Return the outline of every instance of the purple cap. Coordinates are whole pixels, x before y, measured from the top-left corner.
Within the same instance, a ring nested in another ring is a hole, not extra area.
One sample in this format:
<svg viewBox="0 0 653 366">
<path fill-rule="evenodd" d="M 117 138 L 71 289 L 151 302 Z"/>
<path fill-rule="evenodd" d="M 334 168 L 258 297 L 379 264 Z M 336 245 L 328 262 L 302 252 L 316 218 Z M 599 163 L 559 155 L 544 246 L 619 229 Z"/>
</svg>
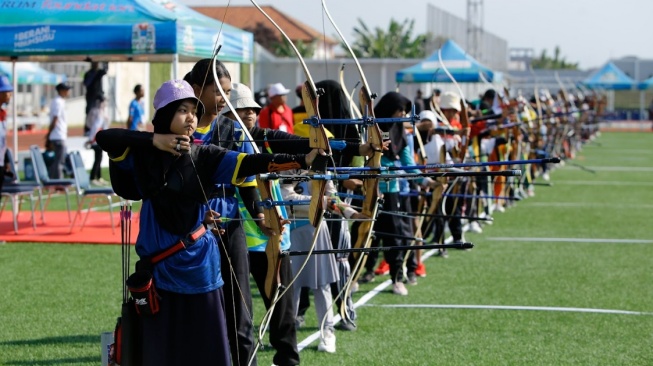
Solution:
<svg viewBox="0 0 653 366">
<path fill-rule="evenodd" d="M 8 77 L 5 75 L 0 74 L 0 92 L 6 92 L 13 91 L 13 87 Z"/>
<path fill-rule="evenodd" d="M 187 99 L 194 99 L 200 104 L 202 104 L 200 100 L 196 97 L 192 88 L 185 80 L 170 80 L 162 84 L 155 94 L 153 104 L 156 111 L 175 101 Z"/>
</svg>

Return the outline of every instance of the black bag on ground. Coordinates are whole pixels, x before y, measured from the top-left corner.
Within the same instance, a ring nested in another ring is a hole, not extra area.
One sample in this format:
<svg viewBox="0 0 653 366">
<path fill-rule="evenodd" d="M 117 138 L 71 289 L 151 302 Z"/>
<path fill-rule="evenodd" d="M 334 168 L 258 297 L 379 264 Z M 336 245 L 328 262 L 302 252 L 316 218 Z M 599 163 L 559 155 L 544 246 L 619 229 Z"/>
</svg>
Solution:
<svg viewBox="0 0 653 366">
<path fill-rule="evenodd" d="M 111 347 L 110 354 L 110 365 L 135 366 L 142 364 L 142 330 L 140 317 L 136 311 L 136 307 L 133 298 L 127 302 L 122 304 L 121 317 L 118 318 L 114 334 L 114 343 Z"/>
</svg>

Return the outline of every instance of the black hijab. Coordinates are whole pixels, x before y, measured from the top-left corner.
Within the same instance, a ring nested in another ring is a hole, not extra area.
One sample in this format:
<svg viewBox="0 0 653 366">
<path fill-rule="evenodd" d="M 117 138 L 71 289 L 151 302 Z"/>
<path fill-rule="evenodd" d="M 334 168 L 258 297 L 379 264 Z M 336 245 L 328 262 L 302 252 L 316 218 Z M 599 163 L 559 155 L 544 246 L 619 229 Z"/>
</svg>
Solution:
<svg viewBox="0 0 653 366">
<path fill-rule="evenodd" d="M 396 92 L 388 92 L 377 102 L 374 111 L 376 118 L 389 118 L 393 116 L 396 111 L 401 110 L 407 113 L 412 110 L 412 102 L 407 98 L 401 94 Z M 383 132 L 387 132 L 391 141 L 391 149 L 384 151 L 384 155 L 389 159 L 396 160 L 397 156 L 401 150 L 407 146 L 407 137 L 402 123 L 398 122 L 394 123 L 379 123 L 379 127 Z"/>
</svg>

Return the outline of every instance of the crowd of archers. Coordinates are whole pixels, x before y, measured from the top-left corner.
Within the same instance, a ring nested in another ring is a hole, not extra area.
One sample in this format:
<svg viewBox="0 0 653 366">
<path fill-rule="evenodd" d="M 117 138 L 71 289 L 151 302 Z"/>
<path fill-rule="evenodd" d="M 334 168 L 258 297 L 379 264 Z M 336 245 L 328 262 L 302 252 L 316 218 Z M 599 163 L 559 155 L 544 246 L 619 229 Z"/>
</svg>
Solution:
<svg viewBox="0 0 653 366">
<path fill-rule="evenodd" d="M 321 333 L 317 351 L 336 353 L 336 331 L 356 331 L 357 315 L 350 297 L 360 283 L 374 281 L 376 276 L 390 274 L 393 293 L 403 297 L 427 270 L 420 259 L 420 245 L 444 243 L 446 228 L 459 248 L 465 248 L 464 231 L 482 232 L 483 225 L 492 224 L 492 214 L 534 194 L 536 184 L 547 184 L 551 158 L 571 159 L 584 142 L 594 138 L 605 101 L 596 96 L 562 91 L 555 95 L 535 89 L 532 98 L 510 94 L 508 90 L 487 90 L 476 103 L 451 92 L 410 99 L 397 92 L 388 92 L 376 100 L 372 111 L 351 100 L 337 81 L 324 80 L 314 84 L 320 93 L 312 99 L 305 85 L 294 90 L 303 102 L 294 109 L 286 104 L 286 95 L 292 92 L 279 83 L 269 86 L 267 106 L 260 106 L 247 86 L 233 81 L 223 63 L 206 59 L 198 62 L 183 80 L 171 80 L 161 85 L 154 98 L 154 133 L 111 128 L 97 133 L 97 144 L 110 155 L 111 182 L 115 192 L 127 200 L 142 200 L 136 249 L 139 258 L 135 273 L 126 280 L 138 312 L 137 345 L 129 356 L 146 365 L 257 365 L 256 353 L 267 329 L 275 365 L 298 365 L 300 361 L 296 332 L 303 324 L 311 289 Z M 264 323 L 254 326 L 250 275 L 254 281 L 268 312 L 256 315 Z M 328 138 L 328 145 L 315 149 L 316 126 L 303 123 L 319 114 L 318 120 L 342 120 L 320 126 Z M 368 128 L 379 128 L 384 137 L 383 143 L 365 142 Z M 355 170 L 380 157 L 380 165 L 371 170 Z M 377 118 L 362 124 L 348 123 L 362 115 Z M 366 197 L 378 197 L 372 210 L 365 209 Z M 398 247 L 384 252 L 380 262 L 375 247 Z M 492 172 L 521 170 L 513 177 Z M 444 259 L 448 254 L 443 245 L 437 254 Z M 368 252 L 352 252 L 350 248 L 371 248 Z M 318 181 L 319 174 L 339 179 Z"/>
</svg>

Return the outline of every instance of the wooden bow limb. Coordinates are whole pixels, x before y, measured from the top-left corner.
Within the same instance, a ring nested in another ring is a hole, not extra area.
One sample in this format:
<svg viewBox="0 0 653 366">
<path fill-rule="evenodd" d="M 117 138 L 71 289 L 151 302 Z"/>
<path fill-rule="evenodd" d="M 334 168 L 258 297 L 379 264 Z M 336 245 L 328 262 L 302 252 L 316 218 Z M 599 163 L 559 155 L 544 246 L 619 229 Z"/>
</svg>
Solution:
<svg viewBox="0 0 653 366">
<path fill-rule="evenodd" d="M 278 24 L 259 6 L 255 0 L 249 0 L 279 31 L 294 51 L 305 73 L 306 79 L 302 87 L 302 99 L 305 105 L 306 111 L 309 116 L 316 116 L 319 120 L 318 105 L 318 91 L 313 80 L 306 64 L 300 53 L 292 41 Z M 315 229 L 313 240 L 311 247 L 311 252 L 314 248 L 318 237 L 319 229 L 322 223 L 324 210 L 323 199 L 327 182 L 325 181 L 316 181 L 311 182 L 312 196 L 312 200 L 309 210 L 309 217 L 312 225 Z M 321 149 L 327 156 L 331 156 L 331 151 L 324 126 L 318 124 L 317 126 L 312 126 L 309 131 L 309 146 L 314 149 Z M 310 258 L 309 254 L 297 273 L 287 286 L 287 288 L 280 293 L 272 303 L 265 316 L 270 317 L 275 304 L 290 288 L 301 272 Z M 258 343 L 262 342 L 263 334 L 265 327 L 260 327 Z M 255 352 L 250 361 L 254 360 Z M 266 276 L 266 283 L 269 281 Z"/>
<path fill-rule="evenodd" d="M 359 93 L 359 103 L 364 118 L 369 117 L 374 118 L 374 110 L 373 99 L 377 96 L 372 94 L 367 80 L 360 64 L 356 56 L 348 42 L 342 33 L 329 12 L 325 0 L 322 0 L 322 7 L 324 12 L 338 34 L 351 55 L 356 65 L 362 84 Z M 380 196 L 378 178 L 371 178 L 363 181 L 363 190 L 365 197 L 362 206 L 362 214 L 370 218 L 375 219 L 377 215 Z M 364 248 L 370 246 L 374 221 L 369 222 L 361 222 L 357 230 L 357 238 L 353 248 Z M 352 254 L 356 264 L 352 270 L 349 281 L 345 284 L 342 295 L 346 298 L 350 295 L 352 283 L 357 280 L 366 257 L 357 253 Z M 377 124 L 375 123 L 367 126 L 366 142 L 373 144 L 375 146 L 382 146 L 383 141 L 381 132 Z M 376 167 L 380 167 L 381 163 L 382 151 L 375 151 L 373 155 L 367 162 L 366 166 Z M 350 321 L 346 306 L 341 306 L 341 317 Z"/>
</svg>

